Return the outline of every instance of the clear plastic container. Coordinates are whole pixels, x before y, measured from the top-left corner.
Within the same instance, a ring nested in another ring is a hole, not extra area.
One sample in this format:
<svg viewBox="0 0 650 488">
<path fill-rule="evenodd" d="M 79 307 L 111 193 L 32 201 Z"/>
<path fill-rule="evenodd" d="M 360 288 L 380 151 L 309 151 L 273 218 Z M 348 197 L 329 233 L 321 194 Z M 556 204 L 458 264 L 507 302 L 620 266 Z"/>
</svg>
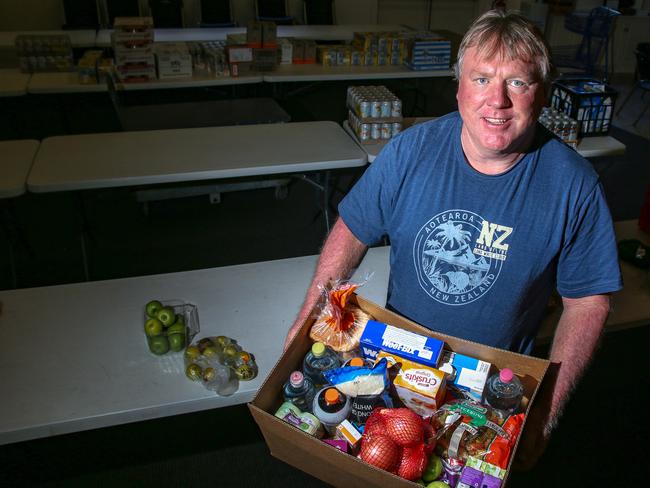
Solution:
<svg viewBox="0 0 650 488">
<path fill-rule="evenodd" d="M 309 378 L 317 390 L 328 383 L 323 374 L 324 371 L 337 368 L 341 366 L 340 360 L 337 354 L 332 350 L 320 342 L 315 342 L 303 361 L 303 372 L 305 377 Z"/>
<path fill-rule="evenodd" d="M 485 402 L 491 407 L 499 410 L 507 414 L 514 414 L 518 409 L 523 396 L 523 385 L 517 376 L 508 368 L 504 368 L 498 373 L 491 376 L 486 383 L 485 394 Z"/>
<path fill-rule="evenodd" d="M 318 392 L 314 398 L 313 403 L 313 413 L 319 420 L 325 429 L 329 434 L 333 434 L 340 423 L 347 418 L 350 413 L 351 407 L 351 403 L 349 398 L 334 387 L 325 387 Z"/>
<path fill-rule="evenodd" d="M 303 373 L 299 371 L 295 371 L 290 374 L 289 380 L 283 385 L 283 397 L 286 402 L 290 402 L 304 412 L 311 412 L 312 410 L 313 399 L 315 394 L 315 387 L 309 378 L 304 377 Z"/>
</svg>

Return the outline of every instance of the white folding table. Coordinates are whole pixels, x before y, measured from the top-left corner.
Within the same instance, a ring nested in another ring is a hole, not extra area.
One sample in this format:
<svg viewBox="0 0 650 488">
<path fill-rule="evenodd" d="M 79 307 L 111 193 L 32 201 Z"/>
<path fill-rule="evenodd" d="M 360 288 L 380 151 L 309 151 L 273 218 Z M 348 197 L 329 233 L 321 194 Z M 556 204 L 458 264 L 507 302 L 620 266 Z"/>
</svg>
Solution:
<svg viewBox="0 0 650 488">
<path fill-rule="evenodd" d="M 249 402 L 281 355 L 285 335 L 298 312 L 317 260 L 317 256 L 295 258 L 186 272 L 0 292 L 0 334 L 3 338 L 3 352 L 0 356 L 3 398 L 0 402 L 0 445 L 8 443 Z M 148 351 L 143 325 L 145 303 L 154 298 L 184 300 L 197 305 L 201 330 L 199 336 L 228 335 L 253 354 L 259 367 L 259 375 L 253 381 L 242 382 L 234 396 L 222 397 L 185 377 L 182 353 L 156 357 Z M 373 270 L 376 275 L 358 292 L 374 301 L 384 304 L 388 264 L 386 248 L 369 251 L 358 273 L 359 278 Z"/>
<path fill-rule="evenodd" d="M 36 193 L 83 190 L 113 187 L 123 187 L 284 174 L 297 175 L 322 191 L 325 222 L 329 230 L 329 171 L 336 169 L 358 167 L 366 164 L 366 155 L 334 121 L 251 125 L 58 136 L 44 139 L 27 181 L 28 190 Z M 81 249 L 86 279 L 90 276 L 87 259 L 85 214 L 82 207 Z M 167 188 L 141 190 L 138 198 L 144 201 L 169 197 Z M 201 194 L 218 194 L 224 188 L 213 183 L 195 189 Z M 315 173 L 323 176 L 315 180 L 303 173 Z M 278 182 L 273 181 L 269 183 L 277 186 Z"/>
<path fill-rule="evenodd" d="M 611 136 L 598 136 L 596 137 L 587 137 L 582 139 L 577 148 L 577 152 L 586 158 L 621 155 L 625 154 L 626 145 Z M 368 158 L 368 162 L 372 163 L 376 158 L 387 143 L 383 141 L 372 144 L 362 144 L 355 133 L 350 126 L 348 121 L 344 121 L 343 126 L 346 131 L 359 145 L 366 153 Z M 423 122 L 433 119 L 430 117 L 416 118 L 412 125 Z"/>
<path fill-rule="evenodd" d="M 264 74 L 264 81 L 278 83 L 286 82 L 315 81 L 357 80 L 380 79 L 425 78 L 448 77 L 454 76 L 452 70 L 413 70 L 401 65 L 371 66 L 341 66 L 327 67 L 320 64 L 292 64 L 290 65 L 280 65 L 274 70 Z"/>
<path fill-rule="evenodd" d="M 28 190 L 37 193 L 78 190 L 228 178 L 319 171 L 362 166 L 366 163 L 366 155 L 334 121 L 293 123 L 109 133 L 49 137 L 43 140 L 27 181 Z"/>
</svg>

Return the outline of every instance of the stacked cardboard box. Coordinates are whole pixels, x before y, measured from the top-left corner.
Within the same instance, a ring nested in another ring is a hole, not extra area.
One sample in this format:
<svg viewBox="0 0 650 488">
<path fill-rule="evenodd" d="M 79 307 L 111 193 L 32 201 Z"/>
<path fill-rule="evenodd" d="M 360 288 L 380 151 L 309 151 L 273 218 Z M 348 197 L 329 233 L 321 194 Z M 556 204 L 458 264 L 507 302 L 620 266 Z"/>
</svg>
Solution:
<svg viewBox="0 0 650 488">
<path fill-rule="evenodd" d="M 116 17 L 114 24 L 114 31 L 111 35 L 117 73 L 122 82 L 129 82 L 148 81 L 156 79 L 155 58 L 153 48 L 153 21 L 151 17 Z"/>
<path fill-rule="evenodd" d="M 355 32 L 352 43 L 354 49 L 362 51 L 364 54 L 363 64 L 367 66 L 400 65 L 404 64 L 406 53 L 406 38 L 402 33 L 394 32 Z"/>
<path fill-rule="evenodd" d="M 154 50 L 158 75 L 158 79 L 170 79 L 187 78 L 192 77 L 193 72 L 192 67 L 192 57 L 186 43 L 182 42 L 172 42 L 168 43 L 160 43 L 154 44 Z"/>
<path fill-rule="evenodd" d="M 408 53 L 405 63 L 410 69 L 417 70 L 444 70 L 449 69 L 451 57 L 451 45 L 450 41 L 437 34 L 428 31 L 417 33 L 409 34 L 407 41 L 407 49 Z"/>
</svg>

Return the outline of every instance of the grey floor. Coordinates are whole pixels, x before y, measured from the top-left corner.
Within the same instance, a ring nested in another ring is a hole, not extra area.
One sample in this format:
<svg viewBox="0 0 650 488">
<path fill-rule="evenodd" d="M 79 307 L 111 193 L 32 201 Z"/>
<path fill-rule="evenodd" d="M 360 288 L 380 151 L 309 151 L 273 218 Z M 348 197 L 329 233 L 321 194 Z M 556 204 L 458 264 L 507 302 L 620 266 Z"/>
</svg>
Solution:
<svg viewBox="0 0 650 488">
<path fill-rule="evenodd" d="M 275 200 L 272 189 L 227 194 L 219 205 L 211 205 L 205 197 L 152 203 L 146 215 L 129 190 L 114 190 L 98 193 L 29 196 L 14 203 L 11 211 L 26 237 L 27 246 L 17 241 L 16 256 L 18 286 L 37 286 L 76 281 L 83 279 L 78 240 L 79 204 L 83 203 L 90 230 L 89 254 L 93 279 L 103 279 L 240 263 L 317 253 L 326 231 L 315 192 L 303 182 L 294 181 L 285 200 Z M 245 405 L 14 444 L 0 447 L 0 486 L 131 486 L 135 487 L 270 486 L 324 486 L 319 481 L 271 457 Z M 606 335 L 587 376 L 578 389 L 543 460 L 531 473 L 513 473 L 509 487 L 618 486 L 646 486 L 644 463 L 650 453 L 647 442 L 650 430 L 644 418 L 649 399 L 650 379 L 645 362 L 650 326 Z M 594 166 L 601 175 L 615 220 L 636 218 L 650 177 L 650 112 L 635 127 L 631 126 L 643 104 L 637 92 L 616 118 L 613 135 L 629 145 L 624 157 L 593 159 Z M 359 175 L 354 171 L 337 175 L 341 190 Z M 0 287 L 10 288 L 7 264 L 3 264 Z M 616 85 L 624 94 L 631 88 L 630 82 Z M 535 353 L 545 355 L 542 347 Z"/>
</svg>

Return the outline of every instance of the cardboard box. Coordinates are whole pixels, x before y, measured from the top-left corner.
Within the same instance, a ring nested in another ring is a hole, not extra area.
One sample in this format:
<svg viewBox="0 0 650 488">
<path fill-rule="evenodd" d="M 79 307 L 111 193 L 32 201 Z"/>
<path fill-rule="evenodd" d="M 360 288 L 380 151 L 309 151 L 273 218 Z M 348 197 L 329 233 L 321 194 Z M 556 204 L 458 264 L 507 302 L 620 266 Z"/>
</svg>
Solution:
<svg viewBox="0 0 650 488">
<path fill-rule="evenodd" d="M 275 22 L 270 22 L 266 21 L 261 23 L 262 25 L 262 47 L 269 48 L 277 47 L 278 42 L 277 33 L 277 26 Z"/>
<path fill-rule="evenodd" d="M 315 318 L 310 318 L 304 324 L 266 379 L 254 399 L 248 406 L 266 441 L 272 455 L 281 460 L 332 485 L 344 487 L 357 486 L 372 486 L 413 487 L 413 483 L 367 464 L 353 456 L 346 454 L 284 422 L 272 415 L 282 403 L 281 390 L 290 373 L 300 366 L 312 343 L 308 333 Z M 526 397 L 530 399 L 528 409 L 533 403 L 536 393 L 549 365 L 549 361 L 497 349 L 443 334 L 436 333 L 356 295 L 353 300 L 376 319 L 410 331 L 437 338 L 445 342 L 448 349 L 489 362 L 499 368 L 509 367 L 518 374 L 523 383 Z M 515 447 L 510 462 L 514 459 Z M 504 484 L 508 481 L 506 473 Z"/>
<path fill-rule="evenodd" d="M 252 21 L 247 24 L 246 39 L 246 43 L 248 47 L 255 48 L 261 48 L 263 44 L 263 31 L 262 22 Z"/>
</svg>

